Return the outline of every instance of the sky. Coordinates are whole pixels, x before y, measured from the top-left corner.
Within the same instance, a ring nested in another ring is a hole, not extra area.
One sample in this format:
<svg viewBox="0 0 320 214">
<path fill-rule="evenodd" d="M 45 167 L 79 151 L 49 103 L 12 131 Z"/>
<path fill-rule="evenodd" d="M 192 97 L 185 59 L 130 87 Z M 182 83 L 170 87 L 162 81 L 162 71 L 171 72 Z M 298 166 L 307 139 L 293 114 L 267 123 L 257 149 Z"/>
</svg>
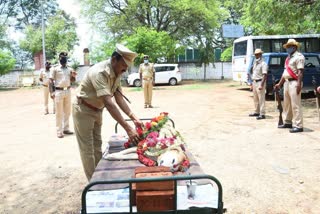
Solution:
<svg viewBox="0 0 320 214">
<path fill-rule="evenodd" d="M 90 26 L 86 21 L 86 20 L 80 17 L 80 12 L 81 8 L 80 7 L 80 3 L 76 0 L 57 0 L 59 7 L 74 18 L 76 19 L 77 27 L 77 33 L 79 40 L 79 45 L 75 47 L 73 55 L 73 59 L 74 58 L 82 64 L 83 64 L 83 49 L 89 47 L 90 41 L 92 42 L 93 41 L 98 39 L 97 35 L 92 33 L 93 32 L 90 27 Z"/>
</svg>

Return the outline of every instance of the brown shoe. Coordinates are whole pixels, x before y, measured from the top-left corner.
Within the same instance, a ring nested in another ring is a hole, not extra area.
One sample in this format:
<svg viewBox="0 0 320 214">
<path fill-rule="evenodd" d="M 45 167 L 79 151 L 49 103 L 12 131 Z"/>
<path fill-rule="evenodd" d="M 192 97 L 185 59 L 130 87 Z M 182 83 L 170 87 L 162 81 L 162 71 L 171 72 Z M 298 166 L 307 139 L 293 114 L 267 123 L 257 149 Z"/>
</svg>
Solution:
<svg viewBox="0 0 320 214">
<path fill-rule="evenodd" d="M 153 108 L 153 106 L 151 105 L 147 106 L 150 108 Z"/>
<path fill-rule="evenodd" d="M 60 138 L 64 138 L 64 135 L 62 134 L 57 134 L 57 137 Z"/>
<path fill-rule="evenodd" d="M 147 108 L 148 107 L 146 103 L 144 106 L 144 108 Z"/>
<path fill-rule="evenodd" d="M 69 130 L 65 130 L 67 131 L 63 131 L 63 135 L 64 134 L 70 135 L 74 133 Z"/>
<path fill-rule="evenodd" d="M 43 114 L 46 115 L 50 113 L 48 111 Z"/>
</svg>

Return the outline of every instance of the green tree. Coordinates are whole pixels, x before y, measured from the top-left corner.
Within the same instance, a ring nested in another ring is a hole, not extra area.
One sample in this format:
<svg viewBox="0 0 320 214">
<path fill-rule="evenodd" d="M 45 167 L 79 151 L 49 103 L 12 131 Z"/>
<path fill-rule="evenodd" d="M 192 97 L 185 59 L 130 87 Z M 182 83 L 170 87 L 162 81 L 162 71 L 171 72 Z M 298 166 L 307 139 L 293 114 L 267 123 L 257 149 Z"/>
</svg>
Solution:
<svg viewBox="0 0 320 214">
<path fill-rule="evenodd" d="M 230 61 L 229 62 L 232 60 L 232 52 L 233 48 L 232 46 L 228 48 L 227 48 L 222 52 L 221 57 L 221 61 L 226 62 Z"/>
<path fill-rule="evenodd" d="M 57 15 L 53 16 L 48 19 L 48 24 L 46 28 L 45 35 L 46 47 L 45 45 L 47 59 L 52 59 L 56 58 L 59 52 L 72 50 L 74 45 L 77 45 L 78 39 L 76 32 L 76 27 L 75 20 L 66 14 L 62 11 L 58 11 Z M 28 51 L 33 55 L 38 52 L 42 50 L 42 35 L 40 27 L 28 26 L 25 31 L 26 37 L 24 40 L 20 41 L 20 45 L 22 49 Z"/>
<path fill-rule="evenodd" d="M 154 62 L 163 61 L 170 62 L 174 61 L 176 41 L 169 36 L 167 32 L 162 31 L 158 32 L 155 30 L 144 27 L 140 27 L 135 29 L 136 33 L 130 36 L 126 36 L 122 39 L 127 42 L 127 46 L 141 55 L 137 56 L 136 62 L 137 64 L 141 63 L 144 54 L 149 55 L 151 61 Z"/>
<path fill-rule="evenodd" d="M 6 25 L 10 24 L 20 29 L 24 29 L 26 25 L 31 25 L 39 27 L 41 24 L 41 11 L 40 9 L 43 1 L 44 2 L 43 7 L 44 5 L 44 11 L 45 17 L 49 17 L 55 15 L 58 8 L 58 4 L 57 4 L 56 0 L 45 0 L 47 1 L 39 0 L 15 0 L 17 1 L 9 0 L 0 0 L 0 10 L 1 24 Z"/>
<path fill-rule="evenodd" d="M 14 68 L 15 63 L 15 59 L 13 58 L 11 53 L 9 51 L 5 51 L 0 49 L 0 76 L 5 74 L 9 72 L 10 70 Z"/>
<path fill-rule="evenodd" d="M 287 34 L 299 34 L 316 33 L 320 31 L 320 21 L 318 17 L 320 9 L 320 1 L 310 0 L 244 0 L 240 2 L 240 0 L 235 0 L 233 1 L 228 1 L 228 5 L 239 13 L 241 14 L 240 23 L 246 27 L 247 34 L 260 35 Z M 240 4 L 243 7 L 239 7 Z"/>
<path fill-rule="evenodd" d="M 214 1 L 200 0 L 196 1 L 190 0 L 178 0 L 174 1 L 168 0 L 164 0 L 160 1 L 156 0 L 135 0 L 127 1 L 105 0 L 80 0 L 83 9 L 83 13 L 97 28 L 103 32 L 109 32 L 116 38 L 120 38 L 124 35 L 131 35 L 135 33 L 135 29 L 142 27 L 155 30 L 158 32 L 167 32 L 172 38 L 180 41 L 187 40 L 194 35 L 193 32 L 198 30 L 199 22 L 206 20 L 212 25 L 219 26 L 217 22 L 220 18 L 226 14 L 223 8 L 221 8 L 218 1 Z"/>
</svg>

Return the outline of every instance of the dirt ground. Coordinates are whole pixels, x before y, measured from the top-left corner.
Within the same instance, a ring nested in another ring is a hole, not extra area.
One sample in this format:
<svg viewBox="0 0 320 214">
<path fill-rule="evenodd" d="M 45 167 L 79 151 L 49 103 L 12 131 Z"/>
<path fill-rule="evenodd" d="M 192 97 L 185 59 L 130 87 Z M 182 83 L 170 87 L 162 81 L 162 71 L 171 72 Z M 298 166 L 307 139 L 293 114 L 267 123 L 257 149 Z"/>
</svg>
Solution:
<svg viewBox="0 0 320 214">
<path fill-rule="evenodd" d="M 320 128 L 314 98 L 303 99 L 305 132 L 292 134 L 285 130 L 277 129 L 278 113 L 273 99 L 267 101 L 267 119 L 259 121 L 247 116 L 253 109 L 252 94 L 237 83 L 230 81 L 211 81 L 197 84 L 189 82 L 175 87 L 157 86 L 154 91 L 154 109 L 143 109 L 143 92 L 134 88 L 125 88 L 124 92 L 132 102 L 131 107 L 140 118 L 153 117 L 164 111 L 169 112 L 178 129 L 183 135 L 190 149 L 206 173 L 214 176 L 222 183 L 224 207 L 231 213 L 298 213 L 320 213 L 320 142 L 319 138 Z M 24 89 L 0 91 L 0 134 L 1 138 L 0 155 L 0 179 L 2 183 L 0 190 L 0 213 L 79 213 L 81 192 L 87 183 L 82 167 L 75 136 L 67 136 L 62 139 L 57 139 L 55 131 L 55 114 L 43 115 L 42 104 L 42 92 L 40 88 Z M 114 131 L 115 122 L 110 116 L 108 112 L 104 112 L 103 138 L 105 146 L 109 137 Z"/>
</svg>

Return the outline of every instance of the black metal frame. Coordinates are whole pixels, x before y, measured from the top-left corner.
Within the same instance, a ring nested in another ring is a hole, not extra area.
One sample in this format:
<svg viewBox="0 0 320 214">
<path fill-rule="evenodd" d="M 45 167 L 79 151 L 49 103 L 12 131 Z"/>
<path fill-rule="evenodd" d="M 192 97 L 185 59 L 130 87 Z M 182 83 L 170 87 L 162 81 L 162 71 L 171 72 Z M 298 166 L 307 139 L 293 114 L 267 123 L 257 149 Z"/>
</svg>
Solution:
<svg viewBox="0 0 320 214">
<path fill-rule="evenodd" d="M 164 177 L 140 178 L 121 179 L 117 180 L 105 180 L 92 182 L 88 184 L 85 188 L 82 193 L 81 202 L 82 209 L 81 210 L 81 214 L 87 214 L 86 203 L 86 195 L 90 188 L 96 185 L 107 184 L 112 184 L 129 183 L 129 201 L 130 199 L 129 208 L 129 212 L 121 212 L 121 214 L 142 213 L 146 214 L 147 213 L 153 214 L 160 213 L 174 213 L 176 214 L 181 213 L 198 214 L 202 213 L 201 210 L 205 210 L 204 214 L 205 213 L 216 213 L 221 214 L 225 211 L 223 208 L 223 201 L 222 199 L 223 195 L 223 191 L 222 186 L 218 179 L 213 176 L 204 174 L 202 175 L 175 176 Z M 156 182 L 159 181 L 174 181 L 174 210 L 163 211 L 159 212 L 132 212 L 132 199 L 131 195 L 132 191 L 132 183 L 151 182 Z M 182 180 L 195 180 L 197 179 L 208 179 L 213 181 L 217 185 L 218 189 L 218 205 L 217 209 L 209 208 L 197 208 L 186 210 L 177 210 L 177 181 Z"/>
</svg>

